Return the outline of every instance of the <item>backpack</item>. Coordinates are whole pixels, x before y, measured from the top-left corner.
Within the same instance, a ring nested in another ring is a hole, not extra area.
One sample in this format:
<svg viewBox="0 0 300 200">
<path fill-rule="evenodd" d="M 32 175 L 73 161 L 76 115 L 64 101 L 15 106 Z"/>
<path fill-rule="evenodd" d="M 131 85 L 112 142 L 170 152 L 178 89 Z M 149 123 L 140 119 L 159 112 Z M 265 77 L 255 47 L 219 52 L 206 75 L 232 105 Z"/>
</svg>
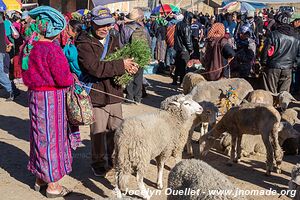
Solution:
<svg viewBox="0 0 300 200">
<path fill-rule="evenodd" d="M 136 25 L 137 24 L 129 24 L 128 27 L 133 30 L 133 32 L 131 36 L 129 42 L 130 40 L 130 43 L 135 40 L 139 40 L 144 41 L 150 46 L 148 37 L 147 32 L 146 32 L 144 27 Z"/>
</svg>

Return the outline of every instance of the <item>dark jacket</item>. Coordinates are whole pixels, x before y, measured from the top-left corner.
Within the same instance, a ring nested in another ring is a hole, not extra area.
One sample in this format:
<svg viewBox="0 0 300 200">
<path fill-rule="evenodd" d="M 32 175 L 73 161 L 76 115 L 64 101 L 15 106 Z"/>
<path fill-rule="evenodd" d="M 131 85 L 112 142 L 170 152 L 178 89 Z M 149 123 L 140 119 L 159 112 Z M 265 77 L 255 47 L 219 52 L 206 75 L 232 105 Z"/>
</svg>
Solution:
<svg viewBox="0 0 300 200">
<path fill-rule="evenodd" d="M 78 59 L 80 67 L 83 73 L 88 74 L 93 77 L 96 78 L 97 82 L 93 84 L 93 88 L 99 90 L 119 96 L 123 98 L 123 91 L 121 86 L 116 85 L 114 81 L 114 77 L 123 75 L 125 72 L 124 64 L 123 60 L 107 61 L 100 61 L 100 60 L 104 47 L 99 40 L 94 37 L 90 35 L 84 30 L 77 38 L 75 42 L 78 52 Z M 90 94 L 92 102 L 94 107 L 100 107 L 104 106 L 108 104 L 120 103 L 122 100 L 118 98 L 107 95 L 91 90 Z M 119 48 L 119 39 L 111 35 L 107 55 L 115 51 Z"/>
<path fill-rule="evenodd" d="M 193 15 L 192 13 L 188 12 L 186 12 L 184 18 L 182 22 L 177 23 L 175 30 L 175 36 L 174 34 L 175 39 L 174 44 L 174 49 L 178 52 L 187 51 L 191 53 L 193 51 L 192 36 L 191 30 L 190 25 L 191 27 L 191 22 Z"/>
<path fill-rule="evenodd" d="M 5 34 L 5 30 L 4 23 L 1 15 L 0 18 L 0 53 L 6 53 L 6 45 Z"/>
<path fill-rule="evenodd" d="M 262 64 L 266 66 L 270 69 L 270 68 L 275 69 L 290 69 L 294 66 L 295 62 L 298 67 L 300 63 L 300 42 L 295 36 L 294 28 L 288 25 L 283 25 L 285 26 L 278 27 L 278 29 L 274 31 L 272 31 L 266 40 L 264 49 L 262 53 L 261 60 Z M 272 48 L 274 48 L 274 51 L 273 55 L 268 55 L 268 51 Z"/>
</svg>

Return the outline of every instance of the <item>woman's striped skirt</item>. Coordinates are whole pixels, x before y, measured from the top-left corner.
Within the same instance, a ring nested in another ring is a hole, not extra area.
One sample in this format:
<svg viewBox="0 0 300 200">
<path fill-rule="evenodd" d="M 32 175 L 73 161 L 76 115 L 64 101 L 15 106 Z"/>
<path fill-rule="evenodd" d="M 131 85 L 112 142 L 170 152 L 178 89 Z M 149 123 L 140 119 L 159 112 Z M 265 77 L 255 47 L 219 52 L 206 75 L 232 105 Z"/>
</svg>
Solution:
<svg viewBox="0 0 300 200">
<path fill-rule="evenodd" d="M 29 110 L 31 127 L 30 130 L 30 157 L 28 167 L 28 169 L 37 177 L 48 183 L 57 181 L 67 174 L 71 173 L 72 167 L 72 159 L 70 143 L 68 135 L 68 129 L 66 107 L 65 89 L 59 89 L 61 90 L 47 91 L 35 91 L 29 90 Z"/>
</svg>

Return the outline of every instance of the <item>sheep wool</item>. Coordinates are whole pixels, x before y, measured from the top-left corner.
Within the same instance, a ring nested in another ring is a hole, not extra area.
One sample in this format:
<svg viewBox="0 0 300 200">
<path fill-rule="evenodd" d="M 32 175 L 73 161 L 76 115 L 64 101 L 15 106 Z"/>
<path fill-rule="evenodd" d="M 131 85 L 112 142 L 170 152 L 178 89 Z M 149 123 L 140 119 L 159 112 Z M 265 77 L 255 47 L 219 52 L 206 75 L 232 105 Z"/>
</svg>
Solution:
<svg viewBox="0 0 300 200">
<path fill-rule="evenodd" d="M 197 195 L 188 195 L 184 196 L 180 195 L 172 195 L 168 196 L 168 200 L 236 200 L 234 199 L 244 200 L 247 198 L 243 196 L 236 195 L 238 190 L 228 179 L 225 175 L 220 172 L 201 160 L 192 159 L 190 160 L 184 160 L 175 165 L 175 166 L 171 171 L 168 178 L 168 187 L 173 190 L 184 190 L 188 189 L 197 191 L 198 189 Z M 210 192 L 213 191 L 219 191 L 221 190 L 229 190 L 233 191 L 233 195 L 211 195 Z"/>
</svg>

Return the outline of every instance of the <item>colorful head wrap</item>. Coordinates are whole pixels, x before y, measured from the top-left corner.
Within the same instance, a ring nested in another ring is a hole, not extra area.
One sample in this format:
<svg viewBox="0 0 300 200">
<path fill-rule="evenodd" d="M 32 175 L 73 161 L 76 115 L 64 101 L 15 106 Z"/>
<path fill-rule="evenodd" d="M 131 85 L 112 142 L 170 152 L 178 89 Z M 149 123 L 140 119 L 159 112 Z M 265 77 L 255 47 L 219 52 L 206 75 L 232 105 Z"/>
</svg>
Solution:
<svg viewBox="0 0 300 200">
<path fill-rule="evenodd" d="M 208 37 L 208 39 L 213 38 L 220 38 L 225 36 L 225 28 L 223 24 L 221 23 L 214 23 L 208 33 L 207 39 Z"/>
<path fill-rule="evenodd" d="M 29 14 L 30 17 L 35 20 L 26 30 L 25 33 L 27 37 L 27 43 L 24 48 L 23 50 L 22 67 L 23 70 L 28 70 L 28 65 L 29 57 L 30 53 L 33 48 L 33 42 L 39 40 L 39 36 L 42 35 L 46 37 L 52 37 L 56 36 L 66 28 L 66 21 L 63 15 L 58 11 L 51 7 L 47 6 L 40 6 L 30 11 Z"/>
</svg>

